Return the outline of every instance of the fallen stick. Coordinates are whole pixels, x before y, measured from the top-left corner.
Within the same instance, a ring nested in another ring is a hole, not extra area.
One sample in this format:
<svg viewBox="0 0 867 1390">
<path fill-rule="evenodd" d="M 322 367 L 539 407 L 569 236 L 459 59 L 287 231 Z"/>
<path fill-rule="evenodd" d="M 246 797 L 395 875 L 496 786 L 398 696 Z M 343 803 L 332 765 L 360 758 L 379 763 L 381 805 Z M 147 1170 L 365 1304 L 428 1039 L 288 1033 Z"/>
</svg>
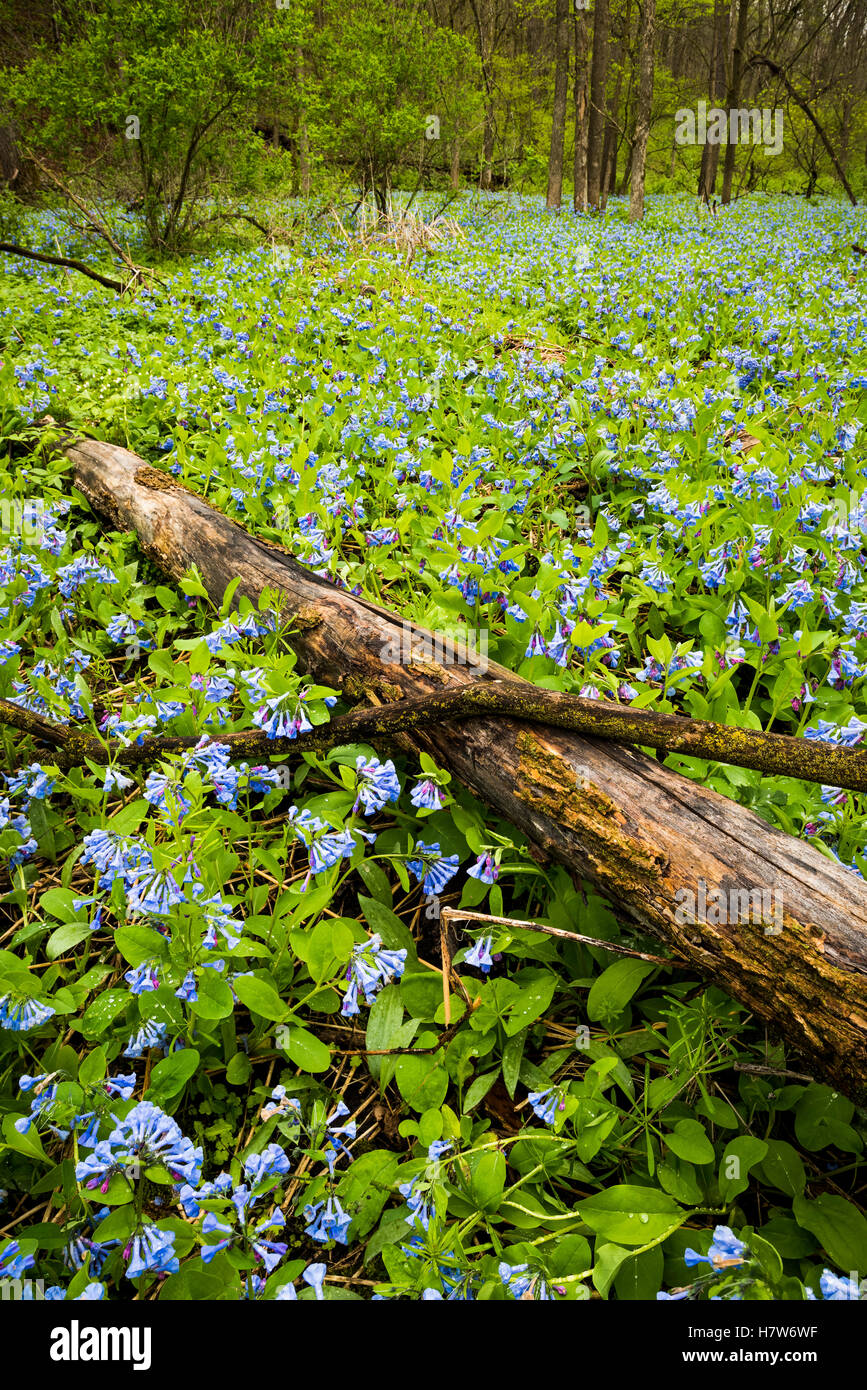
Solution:
<svg viewBox="0 0 867 1390">
<path fill-rule="evenodd" d="M 126 287 L 122 282 L 94 270 L 79 260 L 40 252 L 11 243 L 0 242 L 0 253 L 30 259 L 40 263 L 75 270 L 104 287 L 122 294 Z"/>
<path fill-rule="evenodd" d="M 536 845 L 541 855 L 560 862 L 589 882 L 628 916 L 761 1018 L 810 1064 L 809 1070 L 856 1099 L 867 1099 L 867 883 L 811 846 L 772 827 L 752 812 L 639 753 L 569 731 L 533 726 L 491 714 L 461 723 L 451 720 L 414 729 L 412 739 Z M 265 589 L 279 591 L 297 632 L 292 641 L 302 670 L 354 700 L 369 692 L 388 703 L 488 682 L 515 680 L 514 674 L 492 663 L 484 674 L 477 666 L 446 666 L 426 661 L 395 662 L 390 654 L 400 649 L 401 620 L 385 608 L 354 597 L 312 574 L 279 547 L 257 539 L 161 472 L 122 448 L 93 441 L 69 443 L 75 486 L 101 516 L 121 531 L 134 530 L 145 553 L 166 573 L 178 580 L 195 564 L 215 603 L 235 576 L 241 580 L 235 595 L 256 600 Z M 774 934 L 765 935 L 767 894 L 773 899 Z M 756 894 L 764 908 L 756 921 Z M 413 627 L 419 639 L 432 635 Z"/>
<path fill-rule="evenodd" d="M 269 757 L 321 751 L 364 739 L 392 739 L 399 734 L 427 728 L 434 724 L 491 714 L 512 716 L 526 722 L 567 729 L 604 739 L 802 779 L 852 790 L 867 791 L 867 752 L 830 743 L 736 727 L 542 689 L 515 678 L 472 683 L 416 699 L 355 710 L 295 739 L 271 737 L 256 729 L 217 734 L 207 742 L 226 744 L 236 757 Z M 53 723 L 10 701 L 0 698 L 0 723 L 28 732 L 54 746 L 57 765 L 67 770 L 86 761 L 130 767 L 152 763 L 162 756 L 195 748 L 200 741 L 194 736 L 149 736 L 140 744 L 113 747 L 75 727 Z"/>
<path fill-rule="evenodd" d="M 460 921 L 469 923 L 471 927 L 482 928 L 486 926 L 504 927 L 507 931 L 524 930 L 539 933 L 608 951 L 614 954 L 638 959 L 668 968 L 681 967 L 690 963 L 678 957 L 666 958 L 638 951 L 616 943 L 536 922 L 497 916 L 447 907 L 441 909 L 441 922 L 447 924 Z"/>
</svg>

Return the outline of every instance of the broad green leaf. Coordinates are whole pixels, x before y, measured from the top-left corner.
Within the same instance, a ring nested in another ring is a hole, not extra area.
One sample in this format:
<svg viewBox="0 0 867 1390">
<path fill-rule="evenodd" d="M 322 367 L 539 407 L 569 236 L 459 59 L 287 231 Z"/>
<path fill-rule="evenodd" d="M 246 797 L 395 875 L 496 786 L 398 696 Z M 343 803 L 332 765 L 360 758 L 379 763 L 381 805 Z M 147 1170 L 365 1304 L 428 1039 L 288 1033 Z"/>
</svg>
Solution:
<svg viewBox="0 0 867 1390">
<path fill-rule="evenodd" d="M 587 1001 L 587 1016 L 591 1021 L 613 1023 L 619 1016 L 636 993 L 642 982 L 655 968 L 652 964 L 635 959 L 621 959 L 606 967 L 593 983 Z"/>
<path fill-rule="evenodd" d="M 616 1184 L 578 1203 L 576 1210 L 591 1229 L 607 1241 L 622 1245 L 645 1245 L 667 1232 L 676 1230 L 688 1214 L 668 1195 L 656 1189 L 626 1184 Z"/>
<path fill-rule="evenodd" d="M 793 1200 L 793 1213 L 799 1225 L 814 1235 L 837 1268 L 847 1275 L 853 1270 L 860 1271 L 867 1269 L 867 1219 L 854 1203 L 834 1194 L 822 1194 L 813 1201 L 797 1195 Z"/>
<path fill-rule="evenodd" d="M 253 1012 L 271 1021 L 278 1021 L 284 1019 L 289 1011 L 287 1006 L 270 984 L 254 976 L 241 976 L 235 979 L 233 987 L 240 1001 Z"/>
<path fill-rule="evenodd" d="M 157 1104 L 168 1099 L 181 1092 L 198 1068 L 200 1058 L 198 1050 L 191 1048 L 183 1048 L 172 1053 L 159 1062 L 151 1071 L 149 1088 L 146 1094 L 147 1098 Z"/>
<path fill-rule="evenodd" d="M 307 1030 L 293 1025 L 285 1030 L 288 1035 L 287 1040 L 282 1044 L 291 1060 L 305 1071 L 315 1073 L 327 1071 L 331 1061 L 330 1049 L 317 1037 Z"/>
</svg>

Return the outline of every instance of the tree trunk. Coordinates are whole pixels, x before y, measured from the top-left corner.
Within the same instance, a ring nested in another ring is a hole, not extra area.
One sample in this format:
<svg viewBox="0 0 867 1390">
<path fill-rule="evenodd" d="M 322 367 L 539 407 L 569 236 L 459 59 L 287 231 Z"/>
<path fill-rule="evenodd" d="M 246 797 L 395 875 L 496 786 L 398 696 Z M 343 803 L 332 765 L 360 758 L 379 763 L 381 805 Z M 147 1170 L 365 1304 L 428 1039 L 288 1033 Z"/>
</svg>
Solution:
<svg viewBox="0 0 867 1390">
<path fill-rule="evenodd" d="M 712 107 L 722 100 L 725 87 L 724 5 L 721 0 L 716 0 L 714 11 L 714 19 L 709 90 Z M 719 158 L 719 145 L 706 142 L 703 148 L 698 193 L 704 202 L 711 202 L 715 192 Z"/>
<path fill-rule="evenodd" d="M 483 138 L 482 165 L 479 183 L 480 188 L 484 190 L 490 190 L 492 186 L 492 166 L 495 131 L 493 105 L 487 105 L 485 110 Z"/>
<path fill-rule="evenodd" d="M 14 129 L 9 125 L 0 125 L 0 186 L 5 185 L 13 190 L 18 187 L 22 178 L 23 166 L 23 159 L 18 148 L 17 141 Z"/>
<path fill-rule="evenodd" d="M 533 842 L 541 855 L 558 861 L 591 883 L 630 917 L 761 1018 L 833 1086 L 860 1101 L 867 1100 L 867 884 L 808 844 L 771 827 L 752 812 L 637 752 L 557 729 L 489 715 L 468 720 L 425 725 L 411 733 L 412 745 L 429 753 Z M 231 580 L 240 578 L 237 594 L 256 601 L 265 588 L 281 592 L 295 631 L 292 639 L 301 669 L 355 701 L 367 694 L 389 702 L 515 677 L 499 666 L 444 666 L 417 652 L 406 656 L 406 636 L 431 637 L 378 605 L 353 597 L 305 569 L 280 547 L 258 540 L 164 474 L 122 448 L 92 441 L 68 444 L 76 488 L 112 527 L 135 530 L 146 556 L 176 581 L 195 563 L 212 600 L 218 604 Z M 774 928 L 743 915 L 740 894 L 762 889 L 774 893 Z"/>
<path fill-rule="evenodd" d="M 451 147 L 450 176 L 450 182 L 452 189 L 456 191 L 460 189 L 461 183 L 460 150 L 460 143 L 456 135 L 452 142 Z"/>
<path fill-rule="evenodd" d="M 749 0 L 732 0 L 732 16 L 735 22 L 729 82 L 726 99 L 726 108 L 729 113 L 740 106 L 740 100 L 744 62 L 744 52 L 746 41 Z M 737 145 L 731 139 L 731 127 L 729 127 L 724 163 L 722 196 L 721 200 L 724 205 L 730 203 L 735 166 Z"/>
<path fill-rule="evenodd" d="M 643 217 L 645 187 L 646 155 L 652 112 L 656 28 L 656 0 L 644 0 L 639 65 L 639 89 L 632 157 L 630 200 L 630 221 L 637 221 Z"/>
<path fill-rule="evenodd" d="M 311 186 L 309 139 L 306 104 L 304 96 L 303 61 L 300 49 L 297 54 L 295 67 L 296 83 L 299 99 L 297 137 L 297 183 L 302 196 L 309 197 Z"/>
<path fill-rule="evenodd" d="M 587 201 L 590 208 L 599 208 L 602 194 L 603 150 L 609 53 L 609 0 L 596 0 L 594 14 L 593 49 L 591 68 L 590 106 L 588 123 L 587 182 Z"/>
<path fill-rule="evenodd" d="M 555 82 L 552 112 L 552 128 L 549 157 L 546 207 L 550 212 L 561 208 L 565 135 L 565 125 L 568 85 L 569 43 L 569 0 L 556 0 L 555 37 Z"/>
<path fill-rule="evenodd" d="M 573 208 L 575 212 L 584 212 L 587 208 L 587 150 L 588 128 L 588 88 L 587 33 L 583 12 L 576 9 L 574 17 L 574 36 L 575 70 L 573 87 L 574 117 L 573 194 Z"/>
</svg>

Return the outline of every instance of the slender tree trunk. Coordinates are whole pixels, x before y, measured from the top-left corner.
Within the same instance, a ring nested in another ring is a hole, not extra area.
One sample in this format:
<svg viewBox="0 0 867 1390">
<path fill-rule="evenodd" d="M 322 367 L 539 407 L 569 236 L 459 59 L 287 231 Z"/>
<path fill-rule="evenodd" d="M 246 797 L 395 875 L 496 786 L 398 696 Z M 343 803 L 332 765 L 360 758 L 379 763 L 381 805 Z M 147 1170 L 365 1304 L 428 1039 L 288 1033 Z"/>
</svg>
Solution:
<svg viewBox="0 0 867 1390">
<path fill-rule="evenodd" d="M 478 51 L 485 92 L 485 104 L 482 155 L 482 160 L 479 178 L 479 187 L 483 190 L 490 190 L 492 185 L 492 171 L 495 136 L 494 95 L 489 63 L 492 38 L 490 30 L 487 34 L 476 0 L 470 0 L 477 33 Z"/>
<path fill-rule="evenodd" d="M 480 188 L 484 190 L 490 190 L 492 186 L 492 168 L 495 131 L 493 105 L 488 104 L 485 110 L 483 138 L 482 165 L 480 176 Z"/>
<path fill-rule="evenodd" d="M 588 86 L 587 31 L 583 12 L 576 9 L 574 13 L 574 36 L 575 70 L 573 87 L 574 101 L 573 209 L 577 212 L 587 211 L 587 149 L 588 127 Z"/>
<path fill-rule="evenodd" d="M 11 188 L 16 188 L 21 175 L 23 161 L 18 148 L 15 132 L 12 126 L 0 124 L 0 184 L 4 184 Z"/>
<path fill-rule="evenodd" d="M 622 78 L 622 67 L 618 74 L 616 88 L 607 105 L 606 122 L 603 146 L 603 170 L 601 183 L 602 205 L 603 210 L 607 203 L 608 197 L 615 192 L 619 134 L 617 119 L 619 109 Z"/>
<path fill-rule="evenodd" d="M 726 100 L 726 108 L 729 113 L 740 106 L 740 102 L 744 64 L 744 52 L 746 41 L 749 0 L 733 0 L 732 12 L 735 23 L 730 72 L 730 79 Z M 737 145 L 731 138 L 731 127 L 729 127 L 729 138 L 726 148 L 723 175 L 722 202 L 724 205 L 730 203 L 735 166 Z"/>
<path fill-rule="evenodd" d="M 603 211 L 607 204 L 608 197 L 615 192 L 619 141 L 619 129 L 618 120 L 626 57 L 626 52 L 628 48 L 631 18 L 631 0 L 626 0 L 625 14 L 623 19 L 624 33 L 618 44 L 615 89 L 606 104 L 606 117 L 603 152 L 601 188 L 601 206 Z"/>
<path fill-rule="evenodd" d="M 303 59 L 300 49 L 296 52 L 295 70 L 296 86 L 299 97 L 298 121 L 296 146 L 297 178 L 299 190 L 304 197 L 309 197 L 311 185 L 309 147 L 309 136 L 304 95 Z"/>
<path fill-rule="evenodd" d="M 639 86 L 632 159 L 630 201 L 630 221 L 637 221 L 643 217 L 645 188 L 646 156 L 652 113 L 656 27 L 656 0 L 644 0 L 639 63 Z"/>
<path fill-rule="evenodd" d="M 569 0 L 556 0 L 555 29 L 555 82 L 552 112 L 552 127 L 548 170 L 547 207 L 548 211 L 559 210 L 561 205 L 565 138 L 565 124 L 568 88 L 569 42 Z"/>
<path fill-rule="evenodd" d="M 590 208 L 600 208 L 602 193 L 603 157 L 607 81 L 609 60 L 609 0 L 596 0 L 594 15 L 593 50 L 591 67 L 590 106 L 588 123 L 587 160 L 587 201 Z"/>
<path fill-rule="evenodd" d="M 716 0 L 714 11 L 714 20 L 709 91 L 712 105 L 716 105 L 722 98 L 725 86 L 724 23 L 725 11 L 723 0 Z M 703 148 L 698 192 L 700 197 L 707 203 L 713 198 L 715 191 L 719 159 L 719 145 L 706 142 Z"/>
</svg>

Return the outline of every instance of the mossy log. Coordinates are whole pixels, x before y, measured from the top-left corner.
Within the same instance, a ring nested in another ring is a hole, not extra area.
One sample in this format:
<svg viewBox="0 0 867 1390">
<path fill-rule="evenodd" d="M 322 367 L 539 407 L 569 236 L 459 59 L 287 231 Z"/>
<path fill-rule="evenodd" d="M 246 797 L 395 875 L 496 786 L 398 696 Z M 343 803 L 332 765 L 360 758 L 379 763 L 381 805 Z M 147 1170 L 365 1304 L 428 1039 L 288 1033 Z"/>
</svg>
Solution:
<svg viewBox="0 0 867 1390">
<path fill-rule="evenodd" d="M 766 1022 L 770 1030 L 806 1061 L 809 1071 L 858 1101 L 867 1100 L 867 884 L 808 844 L 769 826 L 754 813 L 635 750 L 571 732 L 482 711 L 476 716 L 417 727 L 406 735 L 527 836 L 540 853 L 566 866 L 610 899 L 620 913 L 640 925 Z M 514 674 L 493 664 L 444 665 L 427 659 L 394 662 L 406 627 L 396 615 L 319 579 L 281 548 L 256 538 L 195 495 L 124 449 L 91 440 L 68 444 L 76 486 L 97 513 L 121 531 L 135 530 L 144 551 L 160 569 L 177 580 L 194 564 L 216 603 L 234 577 L 240 579 L 237 593 L 256 601 L 264 589 L 279 591 L 294 622 L 293 644 L 302 670 L 356 700 L 366 692 L 387 703 L 444 693 L 478 682 L 515 681 Z M 431 635 L 412 627 L 419 642 Z M 764 910 L 754 910 L 764 892 Z"/>
</svg>

